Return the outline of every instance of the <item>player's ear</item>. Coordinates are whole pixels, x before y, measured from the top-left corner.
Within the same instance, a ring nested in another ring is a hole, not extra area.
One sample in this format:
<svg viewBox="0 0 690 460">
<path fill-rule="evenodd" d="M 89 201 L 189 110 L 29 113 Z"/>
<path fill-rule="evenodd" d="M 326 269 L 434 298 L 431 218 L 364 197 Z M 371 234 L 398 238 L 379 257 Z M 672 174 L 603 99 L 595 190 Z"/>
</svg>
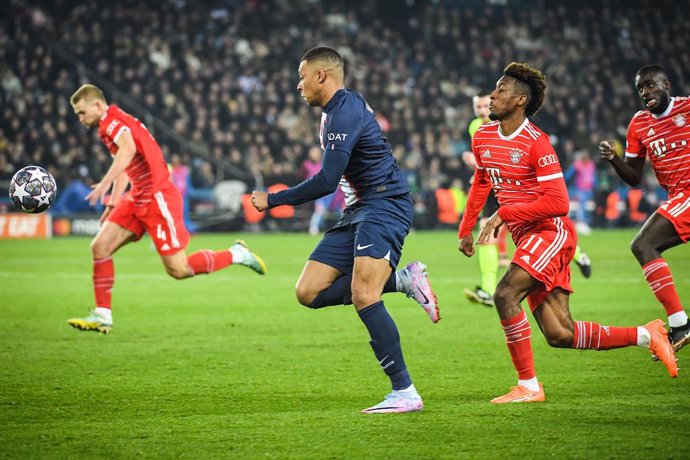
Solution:
<svg viewBox="0 0 690 460">
<path fill-rule="evenodd" d="M 324 82 L 326 78 L 326 73 L 324 70 L 320 69 L 317 71 L 317 75 L 319 83 L 324 83 Z"/>
<path fill-rule="evenodd" d="M 528 97 L 525 95 L 523 94 L 518 96 L 518 100 L 517 102 L 518 106 L 526 106 L 528 102 Z"/>
</svg>

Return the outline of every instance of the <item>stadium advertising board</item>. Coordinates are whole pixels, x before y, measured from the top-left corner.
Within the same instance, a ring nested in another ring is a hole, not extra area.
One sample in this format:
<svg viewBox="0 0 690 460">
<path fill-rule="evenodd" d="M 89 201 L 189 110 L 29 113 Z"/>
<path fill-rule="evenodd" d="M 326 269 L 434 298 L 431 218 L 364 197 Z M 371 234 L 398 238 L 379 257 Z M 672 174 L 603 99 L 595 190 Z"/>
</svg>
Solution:
<svg viewBox="0 0 690 460">
<path fill-rule="evenodd" d="M 52 237 L 52 220 L 50 214 L 35 214 L 35 215 L 20 213 L 8 213 L 4 214 L 0 214 L 0 239 L 29 239 L 33 238 L 38 239 L 43 238 L 48 239 Z"/>
<path fill-rule="evenodd" d="M 53 232 L 55 236 L 94 236 L 100 228 L 100 219 L 86 216 L 74 217 L 64 217 L 56 218 L 53 223 Z"/>
</svg>

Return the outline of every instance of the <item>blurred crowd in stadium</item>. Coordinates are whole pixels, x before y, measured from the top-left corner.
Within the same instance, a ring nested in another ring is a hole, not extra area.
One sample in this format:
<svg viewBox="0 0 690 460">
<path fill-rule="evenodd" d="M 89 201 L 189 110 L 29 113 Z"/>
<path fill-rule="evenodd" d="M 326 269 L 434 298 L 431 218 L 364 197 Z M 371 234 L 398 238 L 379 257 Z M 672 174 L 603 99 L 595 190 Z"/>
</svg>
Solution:
<svg viewBox="0 0 690 460">
<path fill-rule="evenodd" d="M 55 175 L 61 190 L 85 188 L 99 178 L 109 164 L 95 132 L 86 132 L 72 113 L 68 97 L 82 83 L 97 75 L 115 88 L 104 87 L 110 102 L 117 103 L 149 125 L 170 161 L 178 165 L 177 183 L 185 185 L 193 206 L 213 204 L 213 185 L 225 179 L 242 179 L 248 188 L 283 183 L 291 186 L 301 180 L 300 167 L 317 138 L 319 110 L 307 107 L 296 91 L 298 62 L 304 51 L 320 43 L 337 48 L 346 60 L 346 86 L 363 93 L 373 108 L 415 195 L 421 227 L 438 225 L 438 189 L 453 189 L 458 212 L 472 172 L 462 161 L 462 153 L 469 149 L 468 125 L 472 118 L 471 96 L 492 89 L 505 64 L 519 59 L 543 70 L 549 81 L 545 106 L 534 120 L 550 135 L 573 190 L 571 197 L 595 204 L 595 209 L 578 217 L 590 225 L 611 225 L 635 219 L 631 212 L 615 213 L 619 202 L 632 203 L 633 211 L 645 214 L 645 202 L 661 193 L 650 175 L 640 188 L 645 192 L 631 198 L 608 164 L 599 165 L 596 146 L 601 139 L 616 139 L 623 144 L 628 121 L 640 107 L 633 83 L 634 72 L 643 64 L 659 63 L 665 66 L 677 95 L 690 93 L 689 1 L 662 0 L 650 3 L 620 0 L 586 1 L 505 0 L 431 1 L 398 0 L 268 1 L 215 0 L 194 2 L 182 0 L 99 2 L 95 0 L 75 3 L 64 0 L 41 2 L 13 0 L 0 5 L 0 183 L 4 186 L 16 170 L 28 164 L 44 165 Z"/>
</svg>

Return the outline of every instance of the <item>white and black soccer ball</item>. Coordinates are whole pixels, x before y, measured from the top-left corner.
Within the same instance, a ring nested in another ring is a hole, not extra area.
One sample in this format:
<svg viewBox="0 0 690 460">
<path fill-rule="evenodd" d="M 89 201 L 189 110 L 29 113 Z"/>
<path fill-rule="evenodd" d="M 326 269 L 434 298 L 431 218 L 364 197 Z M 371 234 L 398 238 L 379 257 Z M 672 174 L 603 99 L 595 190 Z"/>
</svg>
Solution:
<svg viewBox="0 0 690 460">
<path fill-rule="evenodd" d="M 15 173 L 11 181 L 9 191 L 9 196 L 14 206 L 23 212 L 33 214 L 41 213 L 49 209 L 55 200 L 57 193 L 57 186 L 55 180 L 51 174 L 43 168 L 38 166 L 26 166 Z"/>
</svg>

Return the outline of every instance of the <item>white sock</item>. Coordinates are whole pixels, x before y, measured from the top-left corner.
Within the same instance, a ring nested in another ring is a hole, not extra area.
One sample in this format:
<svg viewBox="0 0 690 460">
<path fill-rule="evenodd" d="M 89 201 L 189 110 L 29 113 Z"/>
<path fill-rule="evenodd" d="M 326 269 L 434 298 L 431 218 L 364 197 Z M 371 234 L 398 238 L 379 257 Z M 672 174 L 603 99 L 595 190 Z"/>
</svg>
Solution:
<svg viewBox="0 0 690 460">
<path fill-rule="evenodd" d="M 245 262 L 245 257 L 247 253 L 246 249 L 242 247 L 236 248 L 234 246 L 229 249 L 229 251 L 232 255 L 233 261 L 232 259 L 232 264 L 240 264 L 244 262 Z"/>
<path fill-rule="evenodd" d="M 681 311 L 671 314 L 668 318 L 668 322 L 670 327 L 680 327 L 685 325 L 688 321 L 688 317 L 685 311 Z"/>
<path fill-rule="evenodd" d="M 644 347 L 648 348 L 650 344 L 651 338 L 650 332 L 645 328 L 641 326 L 637 326 L 637 346 Z"/>
<path fill-rule="evenodd" d="M 414 385 L 412 383 L 411 385 L 404 389 L 400 390 L 396 390 L 397 392 L 409 394 L 416 394 L 417 392 L 417 391 Z"/>
<path fill-rule="evenodd" d="M 540 389 L 537 377 L 535 376 L 536 377 L 526 380 L 519 379 L 518 381 L 518 385 L 524 386 L 524 387 L 533 392 L 537 392 L 541 390 Z"/>
<path fill-rule="evenodd" d="M 102 307 L 96 307 L 94 311 L 98 315 L 104 319 L 108 321 L 112 321 L 112 313 L 111 309 Z"/>
</svg>

